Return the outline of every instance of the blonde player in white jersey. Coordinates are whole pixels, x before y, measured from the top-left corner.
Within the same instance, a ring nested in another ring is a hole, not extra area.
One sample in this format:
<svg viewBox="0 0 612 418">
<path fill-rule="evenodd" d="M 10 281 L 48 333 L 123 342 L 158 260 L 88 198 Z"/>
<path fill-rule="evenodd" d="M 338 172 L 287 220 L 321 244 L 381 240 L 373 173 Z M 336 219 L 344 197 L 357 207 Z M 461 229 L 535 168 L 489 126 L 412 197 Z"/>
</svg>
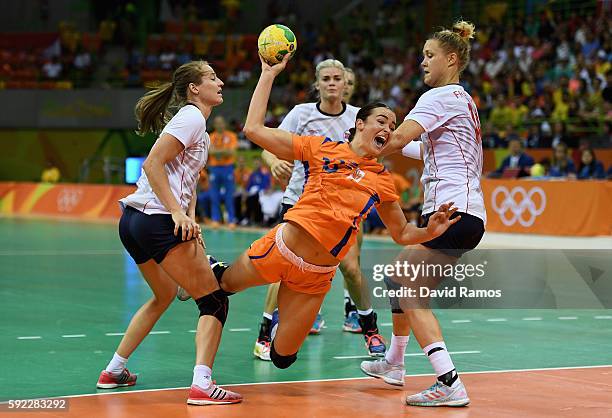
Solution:
<svg viewBox="0 0 612 418">
<path fill-rule="evenodd" d="M 242 401 L 242 395 L 219 388 L 211 378 L 213 362 L 218 348 L 228 308 L 227 294 L 220 289 L 207 260 L 198 224 L 195 220 L 195 190 L 200 171 L 206 163 L 210 139 L 206 131 L 206 120 L 214 107 L 222 103 L 222 82 L 206 62 L 194 61 L 180 66 L 174 73 L 172 82 L 164 84 L 148 93 L 139 100 L 135 110 L 139 125 L 139 133 L 160 133 L 144 164 L 136 192 L 120 200 L 123 212 L 119 225 L 119 235 L 124 246 L 135 262 L 153 292 L 153 296 L 134 315 L 112 359 L 100 376 L 96 387 L 104 389 L 135 385 L 137 376 L 126 369 L 128 358 L 148 334 L 176 296 L 178 284 L 194 298 L 200 313 L 196 334 L 196 365 L 187 403 L 198 405 L 235 403 Z M 170 120 L 168 112 L 170 106 L 181 107 Z"/>
<path fill-rule="evenodd" d="M 352 70 L 347 70 L 339 60 L 328 59 L 321 62 L 316 66 L 314 87 L 320 96 L 320 102 L 296 105 L 284 118 L 279 128 L 300 135 L 323 135 L 337 140 L 348 139 L 348 130 L 353 127 L 358 108 L 347 103 L 354 88 L 355 76 Z M 343 329 L 349 332 L 363 333 L 368 353 L 373 356 L 383 356 L 386 349 L 384 340 L 378 330 L 376 314 L 372 308 L 366 281 L 362 277 L 359 262 L 360 248 L 362 236 L 360 231 L 357 244 L 352 247 L 340 266 L 350 298 L 355 302 L 357 312 L 351 312 L 351 305 L 345 306 L 346 317 Z M 262 157 L 271 169 L 275 178 L 289 182 L 283 197 L 281 211 L 281 219 L 288 209 L 294 206 L 303 192 L 305 175 L 304 166 L 299 160 L 291 164 L 264 150 Z M 277 307 L 278 284 L 272 284 L 268 289 L 260 331 L 254 349 L 254 355 L 263 360 L 269 360 L 273 310 Z M 319 313 L 310 333 L 319 333 L 324 323 L 322 317 Z M 350 84 L 346 84 L 347 78 Z"/>
<path fill-rule="evenodd" d="M 453 201 L 459 209 L 455 216 L 461 216 L 460 220 L 437 239 L 408 248 L 406 259 L 409 263 L 432 262 L 455 263 L 463 253 L 476 247 L 483 236 L 486 219 L 483 195 L 480 183 L 483 156 L 478 111 L 471 97 L 459 83 L 460 74 L 469 62 L 470 40 L 473 36 L 474 25 L 461 21 L 454 24 L 452 29 L 436 32 L 424 43 L 422 67 L 424 71 L 424 82 L 432 88 L 422 95 L 403 123 L 395 131 L 387 153 L 401 149 L 405 156 L 424 160 L 423 182 L 425 198 L 423 213 L 426 221 L 442 202 Z M 406 404 L 420 406 L 463 406 L 469 403 L 467 392 L 458 375 L 444 343 L 439 323 L 428 305 L 419 305 L 419 309 L 409 309 L 409 300 L 393 300 L 393 334 L 391 344 L 384 359 L 373 362 L 363 362 L 360 367 L 366 374 L 383 379 L 387 384 L 404 385 L 404 353 L 411 330 L 432 365 L 437 377 L 436 383 L 425 391 L 405 397 Z M 419 277 L 422 283 L 432 284 Z M 398 285 L 389 280 L 389 286 Z M 440 282 L 435 278 L 433 287 Z M 421 141 L 409 142 L 420 137 Z"/>
</svg>

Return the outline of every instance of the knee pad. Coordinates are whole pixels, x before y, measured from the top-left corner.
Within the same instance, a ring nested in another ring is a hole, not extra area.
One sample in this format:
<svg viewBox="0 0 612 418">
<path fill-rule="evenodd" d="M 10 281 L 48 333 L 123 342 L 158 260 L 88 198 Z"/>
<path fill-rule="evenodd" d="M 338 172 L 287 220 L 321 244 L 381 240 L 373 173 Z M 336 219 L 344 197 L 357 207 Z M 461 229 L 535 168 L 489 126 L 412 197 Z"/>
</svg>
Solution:
<svg viewBox="0 0 612 418">
<path fill-rule="evenodd" d="M 297 360 L 297 352 L 291 355 L 287 356 L 283 356 L 278 354 L 275 349 L 274 345 L 274 341 L 272 341 L 270 352 L 270 357 L 272 362 L 277 368 L 282 369 L 286 369 Z"/>
<path fill-rule="evenodd" d="M 225 291 L 219 289 L 209 294 L 201 297 L 195 301 L 200 312 L 200 317 L 207 315 L 216 317 L 221 322 L 222 326 L 224 325 L 227 317 L 229 306 L 229 299 Z"/>
</svg>

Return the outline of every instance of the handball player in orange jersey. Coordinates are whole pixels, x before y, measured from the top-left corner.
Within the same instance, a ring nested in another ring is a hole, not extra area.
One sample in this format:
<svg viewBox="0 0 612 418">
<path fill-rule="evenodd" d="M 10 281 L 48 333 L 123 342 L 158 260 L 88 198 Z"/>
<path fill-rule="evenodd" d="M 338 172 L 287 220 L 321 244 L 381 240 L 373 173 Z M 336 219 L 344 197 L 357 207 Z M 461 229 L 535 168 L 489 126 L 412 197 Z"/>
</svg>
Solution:
<svg viewBox="0 0 612 418">
<path fill-rule="evenodd" d="M 275 78 L 285 67 L 289 59 L 287 55 L 281 63 L 271 66 L 262 61 L 262 72 L 250 103 L 244 131 L 251 141 L 287 161 L 301 160 L 304 164 L 306 180 L 304 191 L 297 204 L 286 213 L 284 222 L 253 243 L 229 268 L 217 263 L 212 266 L 223 290 L 234 293 L 252 287 L 281 281 L 278 297 L 279 321 L 273 333 L 270 356 L 275 366 L 283 369 L 289 367 L 297 358 L 297 352 L 308 334 L 340 262 L 355 242 L 359 225 L 374 205 L 394 240 L 404 246 L 428 241 L 441 234 L 459 218 L 449 219 L 455 211 L 451 202 L 443 205 L 431 218 L 427 228 L 417 228 L 407 222 L 400 207 L 390 173 L 377 161 L 395 128 L 396 116 L 384 103 L 375 103 L 364 106 L 356 116 L 355 127 L 351 129 L 352 142 L 336 142 L 322 136 L 299 136 L 283 130 L 264 127 L 264 119 L 270 93 Z"/>
</svg>

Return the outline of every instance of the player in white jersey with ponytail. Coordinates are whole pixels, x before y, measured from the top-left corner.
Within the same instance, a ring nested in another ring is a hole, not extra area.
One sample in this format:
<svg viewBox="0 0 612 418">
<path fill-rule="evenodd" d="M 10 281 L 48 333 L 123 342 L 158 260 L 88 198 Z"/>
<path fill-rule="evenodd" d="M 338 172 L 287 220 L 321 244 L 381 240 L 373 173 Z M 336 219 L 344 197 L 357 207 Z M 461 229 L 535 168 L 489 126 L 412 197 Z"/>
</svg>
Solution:
<svg viewBox="0 0 612 418">
<path fill-rule="evenodd" d="M 174 299 L 179 284 L 195 301 L 199 311 L 196 335 L 196 364 L 188 399 L 188 404 L 203 405 L 236 403 L 242 400 L 242 395 L 219 388 L 211 378 L 213 362 L 218 348 L 229 304 L 227 294 L 220 289 L 207 260 L 199 226 L 195 219 L 196 187 L 200 171 L 206 163 L 210 139 L 206 131 L 206 121 L 215 106 L 223 103 L 222 90 L 223 82 L 217 77 L 213 69 L 205 61 L 194 61 L 182 65 L 174 73 L 172 82 L 164 84 L 142 96 L 136 106 L 136 114 L 139 124 L 139 133 L 160 133 L 144 164 L 136 192 L 120 200 L 123 211 L 119 224 L 120 239 L 152 290 L 153 296 L 134 315 L 112 359 L 100 375 L 97 385 L 101 390 L 135 385 L 137 376 L 129 372 L 126 366 L 128 358 L 148 334 Z M 172 106 L 181 107 L 170 120 L 168 109 Z"/>
<path fill-rule="evenodd" d="M 354 88 L 355 75 L 351 70 L 347 70 L 339 60 L 328 59 L 321 62 L 316 66 L 314 87 L 319 95 L 320 101 L 296 105 L 284 118 L 279 128 L 300 135 L 320 135 L 329 137 L 336 141 L 348 141 L 349 129 L 353 127 L 358 108 L 347 103 Z M 362 276 L 359 263 L 360 247 L 362 235 L 360 230 L 357 244 L 353 246 L 340 264 L 340 269 L 344 277 L 346 289 L 351 296 L 346 298 L 344 331 L 363 333 L 368 353 L 373 356 L 383 356 L 386 349 L 385 343 L 378 330 L 376 313 L 372 308 L 368 293 L 367 283 Z M 281 219 L 287 211 L 296 204 L 303 192 L 306 172 L 301 161 L 295 161 L 291 164 L 264 150 L 262 156 L 275 178 L 289 180 L 282 200 Z M 254 349 L 254 356 L 264 360 L 269 360 L 270 344 L 270 336 L 273 312 L 277 305 L 278 284 L 272 284 L 268 289 L 260 331 Z M 310 333 L 318 333 L 324 324 L 322 316 L 318 314 Z M 345 84 L 347 79 L 351 81 L 350 85 Z"/>
<path fill-rule="evenodd" d="M 414 264 L 435 260 L 454 264 L 463 253 L 476 247 L 483 236 L 486 219 L 483 194 L 480 183 L 483 156 L 478 112 L 473 100 L 459 83 L 460 74 L 469 62 L 470 40 L 473 36 L 474 25 L 461 21 L 454 24 L 452 29 L 436 32 L 427 40 L 423 48 L 424 83 L 432 88 L 422 95 L 403 123 L 397 128 L 385 154 L 401 150 L 405 156 L 424 160 L 424 170 L 421 180 L 424 187 L 425 200 L 423 210 L 425 223 L 429 217 L 443 202 L 453 201 L 461 219 L 437 239 L 408 248 L 406 260 Z M 437 377 L 436 383 L 422 392 L 405 397 L 406 404 L 418 406 L 463 406 L 469 403 L 467 392 L 459 377 L 444 343 L 439 323 L 427 305 L 411 309 L 406 299 L 401 301 L 392 299 L 393 334 L 391 344 L 384 359 L 373 362 L 363 362 L 360 367 L 366 374 L 383 379 L 387 384 L 404 385 L 404 354 L 411 330 L 432 365 Z M 387 280 L 389 286 L 398 286 L 391 280 Z"/>
</svg>

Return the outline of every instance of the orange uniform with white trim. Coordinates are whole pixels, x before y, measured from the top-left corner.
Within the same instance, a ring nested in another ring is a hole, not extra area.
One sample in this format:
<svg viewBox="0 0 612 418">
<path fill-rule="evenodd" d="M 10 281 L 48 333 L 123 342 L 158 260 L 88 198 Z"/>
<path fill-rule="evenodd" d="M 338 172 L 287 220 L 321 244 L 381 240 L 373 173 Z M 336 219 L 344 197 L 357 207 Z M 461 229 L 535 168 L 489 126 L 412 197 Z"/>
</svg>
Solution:
<svg viewBox="0 0 612 418">
<path fill-rule="evenodd" d="M 398 201 L 392 176 L 378 160 L 360 157 L 351 150 L 349 143 L 333 141 L 329 138 L 318 136 L 303 136 L 293 135 L 293 144 L 294 158 L 303 162 L 305 170 L 305 182 L 304 191 L 295 206 L 286 213 L 284 219 L 298 225 L 310 234 L 336 258 L 342 260 L 355 241 L 359 225 L 374 206 L 384 202 Z M 330 289 L 330 273 L 320 273 L 321 287 L 313 286 L 312 280 L 316 281 L 316 274 L 311 272 L 303 277 L 303 289 L 300 289 L 300 281 L 293 277 L 284 277 L 289 266 L 280 266 L 278 257 L 274 256 L 274 264 L 267 255 L 276 254 L 275 236 L 276 230 L 272 230 L 249 248 L 248 255 L 260 274 L 272 282 L 282 280 L 292 284 L 295 290 L 307 293 L 319 293 Z M 300 274 L 300 269 L 292 269 L 293 275 Z M 286 260 L 289 265 L 293 265 L 290 261 Z"/>
<path fill-rule="evenodd" d="M 398 200 L 392 176 L 377 160 L 360 157 L 351 150 L 349 143 L 343 142 L 333 142 L 330 138 L 293 135 L 293 144 L 295 159 L 304 162 L 306 179 L 304 192 L 295 206 L 286 213 L 285 220 L 295 222 L 308 232 L 334 256 L 341 260 L 354 243 L 360 222 L 365 219 L 373 206 L 385 202 L 392 202 Z"/>
</svg>

